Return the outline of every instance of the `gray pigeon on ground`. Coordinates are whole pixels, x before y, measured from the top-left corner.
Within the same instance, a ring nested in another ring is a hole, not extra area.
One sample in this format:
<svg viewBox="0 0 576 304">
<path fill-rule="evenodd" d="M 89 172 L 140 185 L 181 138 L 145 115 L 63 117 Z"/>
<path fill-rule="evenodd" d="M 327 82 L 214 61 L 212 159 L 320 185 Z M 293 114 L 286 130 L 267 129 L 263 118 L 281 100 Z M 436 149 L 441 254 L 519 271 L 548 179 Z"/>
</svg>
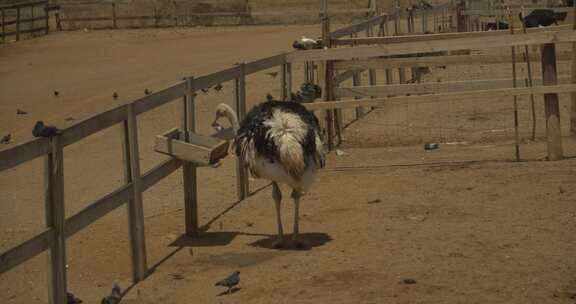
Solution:
<svg viewBox="0 0 576 304">
<path fill-rule="evenodd" d="M 227 287 L 228 289 L 226 293 L 230 294 L 232 287 L 233 287 L 239 284 L 240 280 L 240 271 L 236 271 L 231 274 L 231 275 L 224 279 L 216 283 L 215 286 L 220 286 Z"/>
<path fill-rule="evenodd" d="M 72 293 L 68 292 L 67 293 L 67 304 L 79 304 L 83 302 L 82 300 L 74 296 Z"/>
<path fill-rule="evenodd" d="M 2 140 L 1 138 L 0 143 L 5 144 L 9 144 L 11 140 L 11 135 L 10 133 L 2 137 Z"/>
<path fill-rule="evenodd" d="M 116 304 L 120 303 L 121 298 L 122 294 L 120 287 L 119 288 L 118 284 L 114 284 L 113 288 L 112 289 L 111 294 L 101 300 L 101 304 Z"/>
</svg>

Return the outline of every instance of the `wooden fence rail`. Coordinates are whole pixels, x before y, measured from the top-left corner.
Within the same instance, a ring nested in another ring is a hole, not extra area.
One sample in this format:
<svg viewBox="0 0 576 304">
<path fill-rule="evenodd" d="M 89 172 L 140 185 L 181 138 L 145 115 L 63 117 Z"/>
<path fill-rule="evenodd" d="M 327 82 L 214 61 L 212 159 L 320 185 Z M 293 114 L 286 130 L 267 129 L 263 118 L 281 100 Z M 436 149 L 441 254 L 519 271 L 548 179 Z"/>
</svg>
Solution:
<svg viewBox="0 0 576 304">
<path fill-rule="evenodd" d="M 39 1 L 0 6 L 0 40 L 2 43 L 6 43 L 8 37 L 15 36 L 16 41 L 20 40 L 22 34 L 28 34 L 40 32 L 48 35 L 49 29 L 49 12 L 51 8 L 49 5 L 49 1 L 45 0 L 43 1 Z M 39 16 L 34 15 L 36 9 L 40 9 L 43 13 L 43 15 Z M 39 21 L 43 21 L 40 27 L 36 25 Z"/>
<path fill-rule="evenodd" d="M 285 75 L 282 84 L 288 91 L 291 87 L 291 65 L 285 61 L 287 54 L 279 54 L 195 78 L 188 78 L 164 89 L 83 120 L 63 130 L 62 134 L 51 138 L 37 138 L 10 148 L 0 151 L 0 173 L 42 156 L 46 158 L 45 164 L 47 226 L 45 230 L 26 241 L 0 254 L 0 273 L 4 273 L 45 251 L 50 249 L 50 303 L 64 303 L 66 298 L 65 240 L 115 209 L 128 202 L 129 208 L 129 220 L 132 260 L 133 279 L 136 283 L 147 275 L 146 248 L 145 249 L 142 209 L 142 193 L 181 167 L 187 167 L 189 172 L 194 172 L 195 165 L 173 158 L 168 159 L 142 174 L 139 168 L 138 147 L 136 126 L 137 116 L 178 99 L 184 99 L 183 118 L 183 129 L 194 133 L 194 96 L 196 91 L 227 81 L 235 81 L 237 87 L 235 96 L 239 113 L 246 112 L 245 84 L 244 76 L 275 67 L 283 67 Z M 64 218 L 63 148 L 119 123 L 123 124 L 122 135 L 125 184 L 95 201 L 69 218 Z M 196 193 L 196 173 L 185 176 L 185 188 L 191 190 L 185 197 L 185 207 L 187 233 L 193 236 L 193 229 L 197 228 Z M 239 194 L 241 199 L 248 195 L 248 175 L 239 173 L 238 187 L 243 190 Z M 212 135 L 229 141 L 233 135 L 230 128 Z M 355 30 L 364 30 L 376 23 L 370 22 L 361 26 L 351 25 Z"/>
</svg>

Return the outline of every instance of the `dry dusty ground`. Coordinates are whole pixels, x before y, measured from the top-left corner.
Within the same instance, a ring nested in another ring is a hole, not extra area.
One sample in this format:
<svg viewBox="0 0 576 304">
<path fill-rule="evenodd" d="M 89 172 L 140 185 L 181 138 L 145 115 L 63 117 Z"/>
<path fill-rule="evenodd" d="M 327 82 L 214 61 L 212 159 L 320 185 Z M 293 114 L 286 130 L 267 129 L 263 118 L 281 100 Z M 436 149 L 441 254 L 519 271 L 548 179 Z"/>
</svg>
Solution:
<svg viewBox="0 0 576 304">
<path fill-rule="evenodd" d="M 254 196 L 236 204 L 232 158 L 226 159 L 220 169 L 200 168 L 200 220 L 208 231 L 199 241 L 182 238 L 183 225 L 181 175 L 177 172 L 144 194 L 148 259 L 153 271 L 147 280 L 132 287 L 126 294 L 123 303 L 576 303 L 575 246 L 576 192 L 574 187 L 576 160 L 572 158 L 558 162 L 540 161 L 545 154 L 545 142 L 529 143 L 523 130 L 522 156 L 527 162 L 512 162 L 510 104 L 497 99 L 485 103 L 455 100 L 440 106 L 428 105 L 378 109 L 346 129 L 343 145 L 344 156 L 331 155 L 312 192 L 303 199 L 301 228 L 310 246 L 307 250 L 273 250 L 268 247 L 275 231 L 274 208 L 266 182 L 253 181 Z M 0 133 L 12 132 L 16 143 L 29 136 L 31 124 L 39 118 L 62 127 L 87 116 L 142 95 L 144 88 L 156 90 L 186 75 L 200 75 L 230 66 L 233 62 L 248 61 L 289 49 L 290 41 L 303 34 L 318 35 L 317 26 L 280 26 L 166 30 L 77 32 L 57 34 L 0 48 Z M 130 265 L 125 208 L 120 208 L 71 238 L 67 243 L 69 289 L 88 303 L 98 302 L 116 280 L 122 287 L 130 287 Z M 120 130 L 116 126 L 65 149 L 66 197 L 68 216 L 122 184 Z M 0 174 L 0 250 L 5 250 L 41 231 L 44 217 L 42 198 L 42 161 L 37 160 Z M 45 254 L 0 276 L 0 303 L 46 303 L 47 290 Z M 143 171 L 164 158 L 153 151 L 153 136 L 179 124 L 177 102 L 139 117 Z M 216 103 L 232 100 L 229 82 L 222 93 L 211 92 L 198 98 L 198 128 L 206 133 Z M 263 73 L 248 78 L 248 92 L 251 104 L 261 101 L 266 91 L 278 95 L 278 80 Z M 213 283 L 237 268 L 243 273 L 239 290 L 223 297 Z M 450 68 L 428 75 L 426 81 L 436 81 L 435 77 L 471 79 L 484 68 Z M 286 192 L 284 227 L 291 232 L 292 206 Z M 429 140 L 442 141 L 440 150 L 424 152 L 420 143 Z M 566 138 L 566 155 L 576 155 L 576 141 Z M 485 77 L 498 75 L 505 67 L 486 68 Z M 28 115 L 16 116 L 16 107 L 29 111 Z M 403 279 L 414 279 L 417 284 L 404 284 Z M 54 89 L 62 92 L 58 98 L 51 96 Z M 110 96 L 117 91 L 121 98 L 115 101 Z M 301 67 L 296 66 L 296 75 L 301 76 Z"/>
</svg>

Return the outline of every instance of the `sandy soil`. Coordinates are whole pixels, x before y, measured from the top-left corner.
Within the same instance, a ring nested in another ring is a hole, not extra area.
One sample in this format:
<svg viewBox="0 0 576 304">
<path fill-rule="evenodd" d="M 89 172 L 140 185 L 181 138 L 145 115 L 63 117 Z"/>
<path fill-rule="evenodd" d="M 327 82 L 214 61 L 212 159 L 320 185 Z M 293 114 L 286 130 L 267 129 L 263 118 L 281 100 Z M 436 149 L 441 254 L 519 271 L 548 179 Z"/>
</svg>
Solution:
<svg viewBox="0 0 576 304">
<path fill-rule="evenodd" d="M 200 220 L 207 232 L 197 241 L 182 237 L 183 226 L 181 176 L 178 172 L 144 193 L 148 258 L 152 271 L 148 279 L 132 287 L 125 208 L 116 210 L 67 241 L 69 290 L 88 303 L 98 302 L 115 281 L 128 290 L 122 303 L 567 303 L 576 302 L 576 265 L 571 257 L 576 247 L 573 241 L 576 215 L 574 182 L 575 158 L 557 162 L 541 161 L 545 155 L 545 141 L 529 142 L 523 125 L 522 163 L 513 162 L 510 100 L 471 101 L 453 100 L 441 106 L 429 105 L 377 109 L 347 128 L 340 157 L 332 153 L 313 190 L 303 199 L 301 229 L 310 246 L 304 250 L 274 250 L 269 247 L 275 231 L 274 208 L 266 181 L 252 181 L 253 196 L 242 202 L 235 202 L 234 158 L 226 159 L 219 169 L 200 168 Z M 156 90 L 188 75 L 200 75 L 230 66 L 233 62 L 247 61 L 289 50 L 290 41 L 302 35 L 318 35 L 318 27 L 312 26 L 220 28 L 81 32 L 61 33 L 0 48 L 0 135 L 10 131 L 17 143 L 30 136 L 30 126 L 39 118 L 62 127 L 103 110 L 142 95 L 145 88 Z M 68 216 L 122 184 L 120 131 L 116 126 L 65 149 L 65 196 Z M 0 250 L 5 250 L 41 231 L 44 221 L 42 162 L 38 160 L 0 173 Z M 47 292 L 46 255 L 42 255 L 0 276 L 0 303 L 45 303 Z M 179 124 L 178 102 L 138 117 L 143 171 L 165 158 L 152 150 L 154 136 Z M 232 101 L 230 83 L 226 83 L 224 92 L 198 95 L 198 129 L 206 133 L 216 103 Z M 499 76 L 506 67 L 437 69 L 424 80 Z M 267 92 L 278 95 L 278 80 L 263 73 L 248 77 L 248 94 L 251 104 L 259 103 Z M 236 269 L 242 271 L 240 288 L 231 295 L 219 295 L 223 291 L 213 284 Z M 286 231 L 292 230 L 292 204 L 285 190 L 284 221 Z M 439 151 L 424 152 L 421 143 L 433 140 L 441 143 Z M 576 141 L 566 138 L 565 149 L 568 156 L 576 155 Z M 295 66 L 295 85 L 301 82 L 301 66 Z M 30 112 L 26 115 L 16 115 L 17 108 Z M 61 92 L 57 99 L 51 94 L 54 90 Z M 113 92 L 118 92 L 120 99 L 112 99 Z M 567 98 L 561 100 L 565 113 Z M 406 284 L 405 279 L 415 280 L 415 284 Z"/>
</svg>

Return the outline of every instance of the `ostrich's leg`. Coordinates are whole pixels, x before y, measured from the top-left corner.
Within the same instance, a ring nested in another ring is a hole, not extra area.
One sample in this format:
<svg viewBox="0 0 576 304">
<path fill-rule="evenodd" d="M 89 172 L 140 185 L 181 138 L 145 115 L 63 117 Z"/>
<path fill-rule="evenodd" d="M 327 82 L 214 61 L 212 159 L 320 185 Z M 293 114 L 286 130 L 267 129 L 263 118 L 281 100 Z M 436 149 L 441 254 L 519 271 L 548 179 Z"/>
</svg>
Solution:
<svg viewBox="0 0 576 304">
<path fill-rule="evenodd" d="M 273 246 L 275 248 L 279 248 L 284 246 L 284 239 L 282 223 L 281 216 L 281 208 L 280 210 L 281 204 L 282 194 L 278 185 L 275 181 L 272 185 L 273 186 L 272 195 L 275 202 L 278 230 L 278 236 L 276 240 L 274 241 Z"/>
<path fill-rule="evenodd" d="M 292 190 L 292 197 L 294 201 L 294 208 L 295 206 L 294 215 L 294 229 L 292 237 L 293 242 L 296 247 L 301 247 L 303 246 L 302 242 L 298 239 L 299 233 L 299 207 L 300 199 L 302 195 L 302 193 L 296 190 Z"/>
</svg>

